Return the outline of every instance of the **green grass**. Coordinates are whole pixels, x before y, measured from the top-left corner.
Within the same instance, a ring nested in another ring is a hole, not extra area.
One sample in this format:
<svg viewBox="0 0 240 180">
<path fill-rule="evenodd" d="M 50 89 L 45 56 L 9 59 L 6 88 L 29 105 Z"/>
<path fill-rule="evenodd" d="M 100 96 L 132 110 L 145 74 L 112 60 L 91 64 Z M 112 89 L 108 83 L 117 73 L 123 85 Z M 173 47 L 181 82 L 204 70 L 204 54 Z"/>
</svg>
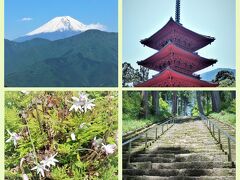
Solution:
<svg viewBox="0 0 240 180">
<path fill-rule="evenodd" d="M 140 119 L 138 120 L 134 119 L 132 120 L 124 120 L 123 123 L 123 133 L 125 133 L 131 131 L 132 131 L 139 128 L 144 127 L 154 122 L 150 121 L 152 120 L 146 119 Z"/>
<path fill-rule="evenodd" d="M 162 112 L 161 116 L 160 116 L 157 118 L 153 116 L 149 116 L 149 118 L 147 119 L 138 119 L 134 118 L 129 115 L 125 114 L 123 114 L 123 123 L 122 125 L 123 129 L 123 133 L 124 133 L 138 129 L 149 125 L 156 122 L 162 122 L 160 121 L 164 122 L 169 116 L 170 118 L 170 113 L 166 112 Z"/>
<path fill-rule="evenodd" d="M 232 126 L 236 126 L 236 114 L 229 113 L 224 111 L 223 111 L 219 113 L 213 113 L 209 114 L 209 117 L 211 117 L 220 121 L 225 122 L 232 125 Z"/>
</svg>

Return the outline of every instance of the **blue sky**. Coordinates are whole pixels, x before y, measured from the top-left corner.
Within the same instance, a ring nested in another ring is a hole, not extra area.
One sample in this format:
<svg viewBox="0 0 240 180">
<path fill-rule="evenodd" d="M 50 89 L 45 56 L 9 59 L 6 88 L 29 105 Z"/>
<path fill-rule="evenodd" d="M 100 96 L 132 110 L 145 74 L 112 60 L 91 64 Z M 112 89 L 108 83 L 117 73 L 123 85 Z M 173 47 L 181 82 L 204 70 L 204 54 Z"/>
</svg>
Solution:
<svg viewBox="0 0 240 180">
<path fill-rule="evenodd" d="M 185 27 L 198 33 L 211 36 L 217 39 L 211 44 L 198 51 L 201 56 L 216 59 L 219 61 L 212 67 L 207 68 L 197 73 L 201 73 L 222 67 L 227 68 L 235 68 L 236 59 L 235 56 L 235 38 L 236 40 L 235 31 L 235 0 L 181 0 L 181 22 Z M 129 62 L 136 68 L 139 66 L 135 62 L 145 59 L 156 52 L 156 51 L 140 44 L 139 41 L 150 36 L 164 26 L 171 16 L 175 19 L 175 6 L 176 0 L 123 0 L 123 62 Z M 156 73 L 156 71 L 151 71 L 151 75 Z"/>
<path fill-rule="evenodd" d="M 107 27 L 107 31 L 114 32 L 118 32 L 118 21 L 117 23 L 118 11 L 117 0 L 5 0 L 5 38 L 10 39 L 14 39 L 18 37 L 22 36 L 35 29 L 57 16 L 70 16 L 76 19 L 85 24 L 98 23 L 105 25 Z"/>
</svg>

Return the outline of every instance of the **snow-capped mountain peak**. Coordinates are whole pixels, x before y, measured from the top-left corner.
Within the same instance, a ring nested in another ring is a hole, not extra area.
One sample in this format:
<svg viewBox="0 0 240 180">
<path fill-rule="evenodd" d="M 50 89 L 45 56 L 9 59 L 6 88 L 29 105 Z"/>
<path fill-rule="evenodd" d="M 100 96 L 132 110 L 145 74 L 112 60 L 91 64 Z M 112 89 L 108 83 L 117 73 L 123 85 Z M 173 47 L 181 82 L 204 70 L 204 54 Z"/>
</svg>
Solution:
<svg viewBox="0 0 240 180">
<path fill-rule="evenodd" d="M 86 25 L 73 18 L 69 16 L 63 16 L 59 17 L 56 17 L 51 20 L 45 24 L 31 32 L 25 35 L 27 36 L 31 36 L 44 33 L 63 32 L 67 31 L 80 32 L 78 33 L 91 29 L 105 30 L 105 26 L 102 25 L 98 23 L 99 24 L 94 24 Z"/>
</svg>

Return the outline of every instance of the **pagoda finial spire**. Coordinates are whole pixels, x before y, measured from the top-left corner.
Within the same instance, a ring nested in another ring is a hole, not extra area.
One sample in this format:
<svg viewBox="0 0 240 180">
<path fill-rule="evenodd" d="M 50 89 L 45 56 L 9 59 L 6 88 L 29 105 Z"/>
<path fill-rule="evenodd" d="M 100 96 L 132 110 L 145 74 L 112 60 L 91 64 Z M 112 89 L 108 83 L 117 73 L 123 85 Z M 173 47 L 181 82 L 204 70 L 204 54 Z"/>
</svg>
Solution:
<svg viewBox="0 0 240 180">
<path fill-rule="evenodd" d="M 180 0 L 176 0 L 176 4 L 175 17 L 175 21 L 179 23 L 180 23 Z"/>
</svg>

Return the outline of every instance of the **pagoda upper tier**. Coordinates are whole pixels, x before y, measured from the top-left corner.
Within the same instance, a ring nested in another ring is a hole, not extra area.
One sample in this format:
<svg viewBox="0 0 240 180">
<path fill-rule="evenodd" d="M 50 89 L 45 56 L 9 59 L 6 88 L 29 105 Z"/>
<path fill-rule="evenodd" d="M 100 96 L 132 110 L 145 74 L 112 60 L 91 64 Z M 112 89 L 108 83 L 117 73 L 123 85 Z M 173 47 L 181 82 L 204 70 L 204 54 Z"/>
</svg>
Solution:
<svg viewBox="0 0 240 180">
<path fill-rule="evenodd" d="M 218 86 L 218 84 L 200 80 L 196 78 L 189 76 L 183 74 L 173 70 L 170 68 L 166 68 L 165 70 L 158 74 L 153 77 L 153 78 L 146 81 L 142 83 L 136 85 L 135 87 L 214 87 Z"/>
<path fill-rule="evenodd" d="M 196 51 L 206 46 L 207 45 L 212 43 L 215 39 L 214 37 L 207 36 L 199 34 L 184 27 L 183 25 L 179 23 L 174 21 L 173 18 L 170 18 L 166 25 L 157 32 L 150 37 L 140 41 L 142 44 L 154 49 L 159 50 L 163 48 L 167 43 L 172 42 L 177 45 L 177 46 L 186 50 L 192 52 Z"/>
<path fill-rule="evenodd" d="M 190 52 L 178 47 L 173 43 L 169 43 L 163 47 L 160 51 L 148 58 L 142 61 L 137 62 L 139 66 L 140 65 L 160 72 L 164 70 L 168 67 L 169 67 L 173 70 L 189 75 L 191 75 L 195 72 L 205 68 L 216 63 L 217 61 L 218 60 L 204 58 L 195 53 Z"/>
</svg>

